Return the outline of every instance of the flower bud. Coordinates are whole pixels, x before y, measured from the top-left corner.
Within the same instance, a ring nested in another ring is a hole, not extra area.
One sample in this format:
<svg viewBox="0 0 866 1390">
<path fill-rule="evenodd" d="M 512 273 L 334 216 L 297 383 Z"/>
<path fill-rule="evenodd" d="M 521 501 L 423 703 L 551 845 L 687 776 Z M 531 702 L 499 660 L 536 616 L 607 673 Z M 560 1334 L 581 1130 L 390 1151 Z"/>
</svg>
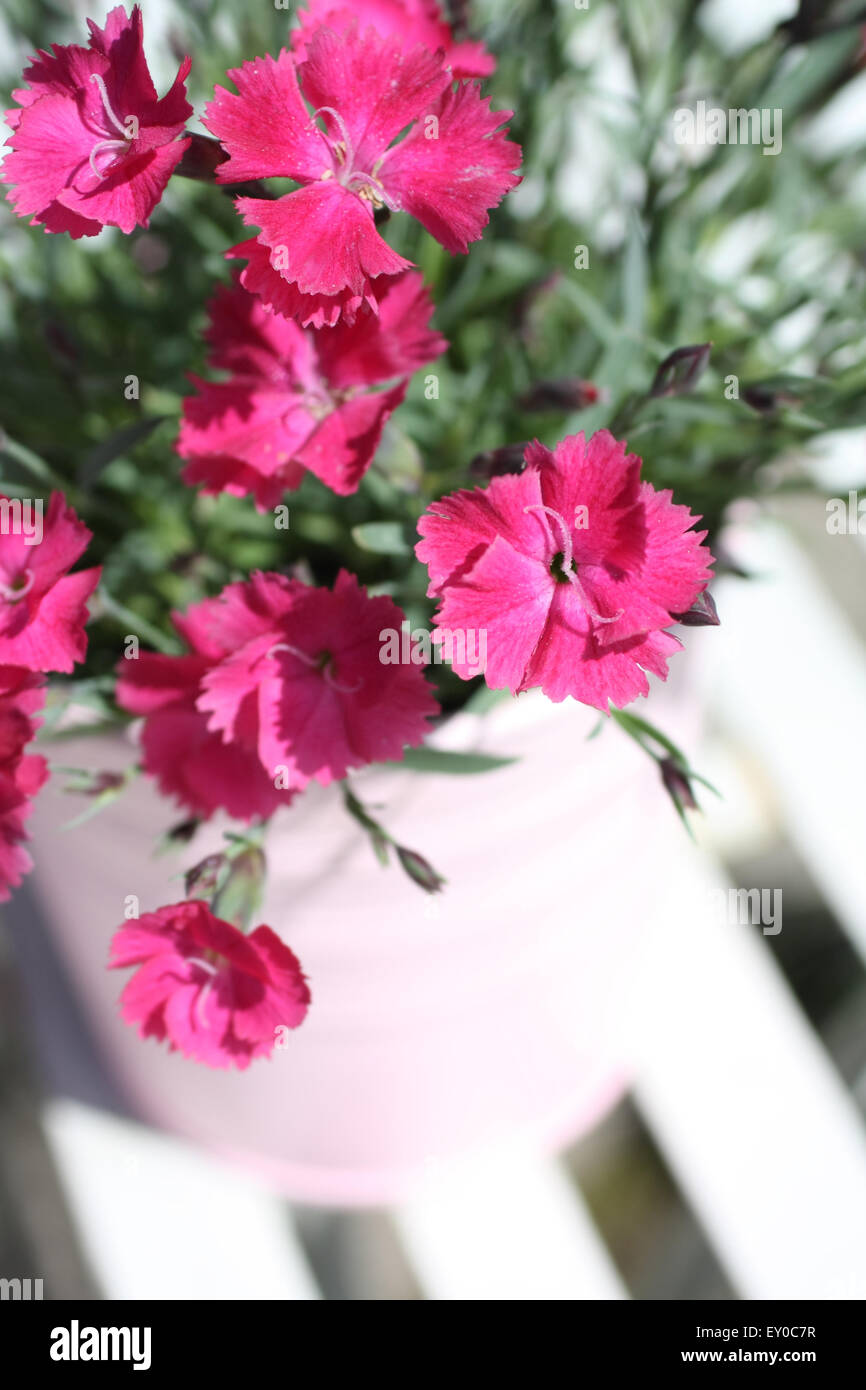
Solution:
<svg viewBox="0 0 866 1390">
<path fill-rule="evenodd" d="M 682 625 L 695 627 L 708 625 L 719 626 L 720 622 L 715 603 L 709 591 L 705 589 L 698 597 L 687 612 L 671 615 L 674 620 Z"/>
<path fill-rule="evenodd" d="M 698 804 L 694 796 L 688 775 L 671 755 L 659 760 L 659 768 L 664 786 L 680 813 L 684 809 L 694 810 L 699 809 Z"/>
<path fill-rule="evenodd" d="M 226 863 L 225 853 L 210 854 L 186 872 L 184 881 L 186 896 L 192 898 L 211 899 L 215 893 Z"/>
<path fill-rule="evenodd" d="M 523 470 L 525 450 L 529 445 L 525 442 L 502 446 L 496 449 L 482 452 L 473 457 L 469 465 L 469 473 L 474 477 L 486 479 L 505 474 L 519 473 Z"/>
<path fill-rule="evenodd" d="M 649 393 L 653 398 L 683 394 L 693 389 L 703 372 L 708 362 L 712 343 L 705 343 L 679 348 L 669 354 L 658 367 Z"/>
<path fill-rule="evenodd" d="M 538 382 L 522 397 L 519 403 L 522 409 L 527 411 L 562 410 L 574 410 L 583 409 L 598 402 L 602 397 L 602 393 L 594 383 L 576 378 L 565 378 Z"/>
<path fill-rule="evenodd" d="M 425 858 L 413 850 L 397 845 L 395 847 L 400 864 L 409 877 L 426 892 L 431 894 L 440 892 L 446 881 L 433 868 Z"/>
</svg>

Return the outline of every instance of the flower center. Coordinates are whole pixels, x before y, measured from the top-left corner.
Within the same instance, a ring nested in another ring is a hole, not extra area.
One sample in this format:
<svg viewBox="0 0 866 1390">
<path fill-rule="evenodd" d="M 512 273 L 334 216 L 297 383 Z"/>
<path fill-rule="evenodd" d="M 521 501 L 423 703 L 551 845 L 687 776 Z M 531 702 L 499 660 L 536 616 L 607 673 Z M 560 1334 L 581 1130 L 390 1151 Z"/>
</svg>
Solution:
<svg viewBox="0 0 866 1390">
<path fill-rule="evenodd" d="M 544 518 L 551 547 L 556 545 L 547 517 L 551 517 L 559 529 L 562 549 L 554 552 L 549 567 L 549 572 L 557 583 L 567 582 L 572 586 L 580 603 L 588 617 L 594 622 L 601 624 L 608 624 L 616 621 L 623 613 L 622 608 L 610 616 L 602 616 L 595 611 L 579 577 L 574 559 L 572 533 L 563 516 L 555 509 L 544 504 L 530 504 L 523 508 L 524 513 L 540 512 Z"/>
<path fill-rule="evenodd" d="M 104 179 L 107 171 L 99 168 L 96 163 L 96 159 L 99 154 L 108 153 L 111 157 L 108 164 L 112 164 L 116 155 L 127 152 L 131 144 L 138 136 L 138 119 L 134 116 L 129 116 L 121 120 L 115 112 L 109 98 L 104 80 L 101 75 L 92 72 L 90 80 L 97 84 L 107 122 L 118 132 L 118 137 L 110 137 L 97 142 L 90 151 L 89 159 L 90 167 L 97 178 Z"/>
<path fill-rule="evenodd" d="M 30 571 L 24 570 L 7 584 L 0 583 L 0 595 L 11 603 L 17 603 L 31 590 L 35 578 Z"/>
<path fill-rule="evenodd" d="M 569 575 L 565 567 L 565 555 L 563 551 L 558 551 L 552 558 L 549 568 L 549 572 L 553 576 L 557 583 L 569 583 Z"/>
<path fill-rule="evenodd" d="M 278 643 L 266 653 L 267 657 L 272 657 L 276 652 L 287 651 L 313 669 L 322 673 L 325 683 L 339 693 L 355 693 L 363 684 L 363 679 L 352 685 L 341 684 L 337 679 L 335 672 L 335 660 L 333 654 L 324 648 L 316 656 L 312 656 L 300 649 L 288 643 Z"/>
<path fill-rule="evenodd" d="M 320 176 L 321 182 L 334 177 L 342 187 L 350 189 L 363 199 L 369 202 L 374 210 L 387 206 L 394 211 L 394 206 L 388 198 L 384 187 L 376 175 L 381 159 L 371 172 L 355 169 L 355 151 L 347 125 L 338 111 L 331 106 L 322 106 L 313 113 L 313 119 L 324 113 L 333 118 L 342 138 L 335 140 L 320 129 L 319 133 L 328 145 L 334 163 L 334 167 L 326 167 Z"/>
</svg>

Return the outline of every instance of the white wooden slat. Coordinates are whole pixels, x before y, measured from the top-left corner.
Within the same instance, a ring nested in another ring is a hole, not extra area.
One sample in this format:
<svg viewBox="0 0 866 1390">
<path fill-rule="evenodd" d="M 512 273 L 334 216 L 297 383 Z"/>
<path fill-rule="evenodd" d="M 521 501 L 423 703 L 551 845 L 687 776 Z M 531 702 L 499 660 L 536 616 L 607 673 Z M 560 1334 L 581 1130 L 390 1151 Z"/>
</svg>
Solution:
<svg viewBox="0 0 866 1390">
<path fill-rule="evenodd" d="M 637 1102 L 740 1295 L 748 1299 L 849 1298 L 866 1296 L 866 1132 L 851 1099 L 755 928 L 724 920 L 710 894 L 723 885 L 714 868 L 695 853 L 670 860 L 672 888 L 649 924 L 641 958 L 634 962 L 633 1047 Z"/>
<path fill-rule="evenodd" d="M 831 907 L 861 953 L 866 957 L 866 813 L 866 740 L 860 734 L 866 703 L 866 652 L 795 542 L 778 526 L 769 521 L 731 534 L 730 547 L 737 560 L 759 577 L 750 582 L 726 580 L 716 590 L 722 622 L 714 655 L 714 702 L 719 718 L 741 741 L 755 751 L 773 783 L 791 839 Z"/>
<path fill-rule="evenodd" d="M 95 1277 L 109 1299 L 156 1299 L 311 1300 L 320 1297 L 305 1257 L 293 1233 L 285 1206 L 250 1180 L 248 1176 L 174 1138 L 159 1134 L 72 1102 L 62 1101 L 46 1105 L 43 1122 L 69 1202 L 71 1215 Z"/>
<path fill-rule="evenodd" d="M 595 1299 L 614 1300 L 629 1297 L 579 1195 L 555 1160 L 502 1148 L 431 1171 L 428 1180 L 394 1215 L 426 1297 L 442 1301 L 553 1301 Z"/>
</svg>

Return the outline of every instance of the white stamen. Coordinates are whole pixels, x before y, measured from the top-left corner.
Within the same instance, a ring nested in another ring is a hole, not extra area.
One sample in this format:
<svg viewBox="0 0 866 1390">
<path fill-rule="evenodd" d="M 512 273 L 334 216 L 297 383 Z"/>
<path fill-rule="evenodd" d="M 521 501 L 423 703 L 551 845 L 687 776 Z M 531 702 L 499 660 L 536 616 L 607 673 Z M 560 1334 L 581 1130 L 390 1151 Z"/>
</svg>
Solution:
<svg viewBox="0 0 866 1390">
<path fill-rule="evenodd" d="M 309 666 L 314 668 L 318 666 L 318 660 L 290 644 L 284 643 L 279 643 L 274 646 L 265 654 L 267 659 L 271 657 L 277 652 L 287 651 Z"/>
<path fill-rule="evenodd" d="M 580 601 L 588 617 L 600 624 L 609 624 L 618 620 L 623 615 L 624 609 L 618 610 L 614 615 L 607 617 L 598 614 L 591 606 L 589 599 L 574 567 L 572 534 L 561 514 L 554 509 L 544 504 L 530 504 L 523 508 L 524 513 L 532 511 L 540 511 L 554 518 L 560 528 L 562 538 L 563 550 L 562 570 L 566 578 L 575 590 Z M 555 544 L 551 535 L 551 543 Z"/>
<path fill-rule="evenodd" d="M 313 113 L 313 119 L 322 113 L 326 113 L 332 116 L 338 127 L 342 136 L 345 147 L 345 158 L 342 162 L 351 169 L 354 161 L 354 148 L 345 122 L 340 113 L 330 106 L 322 106 Z"/>
<path fill-rule="evenodd" d="M 118 118 L 111 105 L 103 78 L 97 72 L 91 75 L 91 80 L 97 84 L 107 117 L 123 137 L 125 142 L 130 138 L 129 133 L 122 121 Z"/>
<path fill-rule="evenodd" d="M 126 149 L 126 142 L 112 139 L 108 139 L 99 142 L 92 149 L 89 156 L 90 166 L 95 176 L 101 180 L 106 177 L 106 173 L 100 170 L 95 163 L 95 157 L 104 150 L 118 151 L 122 151 Z"/>
<path fill-rule="evenodd" d="M 544 504 L 530 504 L 523 508 L 524 513 L 532 511 L 540 511 L 554 518 L 560 527 L 563 545 L 563 569 L 570 579 L 573 561 L 573 545 L 571 533 L 560 513 L 554 509 Z"/>
<path fill-rule="evenodd" d="M 306 653 L 290 644 L 280 643 L 269 649 L 265 656 L 269 658 L 276 652 L 287 651 L 312 668 L 321 669 L 325 682 L 332 688 L 341 693 L 353 693 L 359 689 L 363 683 L 363 680 L 351 686 L 340 684 L 331 672 L 332 658 L 322 668 L 320 658 L 312 657 Z"/>
</svg>

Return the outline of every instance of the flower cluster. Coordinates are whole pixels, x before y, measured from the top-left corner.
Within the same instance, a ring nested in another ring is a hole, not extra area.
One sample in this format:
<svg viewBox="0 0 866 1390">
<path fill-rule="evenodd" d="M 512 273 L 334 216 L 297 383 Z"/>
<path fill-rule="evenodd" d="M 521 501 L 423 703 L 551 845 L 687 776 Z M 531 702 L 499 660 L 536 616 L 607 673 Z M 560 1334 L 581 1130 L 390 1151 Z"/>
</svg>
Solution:
<svg viewBox="0 0 866 1390">
<path fill-rule="evenodd" d="M 58 491 L 51 495 L 47 516 L 33 515 L 30 504 L 0 496 L 0 738 L 0 900 L 5 900 L 32 864 L 21 843 L 25 838 L 24 822 L 31 810 L 31 800 L 49 775 L 44 758 L 23 751 L 34 737 L 39 721 L 33 718 L 43 705 L 45 672 L 69 673 L 86 655 L 87 602 L 101 576 L 99 567 L 68 573 L 87 547 L 91 534 Z"/>
<path fill-rule="evenodd" d="M 221 809 L 242 820 L 266 817 L 314 780 L 325 785 L 370 762 L 401 759 L 405 747 L 420 744 L 438 707 L 424 675 L 417 667 L 388 665 L 379 661 L 381 630 L 401 624 L 404 613 L 386 596 L 370 598 L 352 574 L 341 571 L 332 590 L 310 586 L 277 574 L 255 573 L 248 582 L 229 585 L 218 598 L 205 600 L 174 620 L 191 651 L 187 656 L 143 654 L 136 660 L 120 662 L 117 701 L 131 713 L 145 716 L 142 743 L 145 769 L 158 779 L 161 789 L 203 818 Z"/>
<path fill-rule="evenodd" d="M 0 901 L 6 901 L 32 866 L 32 862 L 22 843 L 26 838 L 24 822 L 32 811 L 32 799 L 46 780 L 48 773 L 44 758 L 24 751 L 35 735 L 39 723 L 33 716 L 41 708 L 44 696 L 41 677 L 20 667 L 0 666 Z"/>
<path fill-rule="evenodd" d="M 239 285 L 220 289 L 212 305 L 208 335 L 211 365 L 230 374 L 224 382 L 197 382 L 200 395 L 186 399 L 177 452 L 187 461 L 182 476 L 187 483 L 201 483 L 205 492 L 252 495 L 261 511 L 277 504 L 285 491 L 297 488 L 308 470 L 341 496 L 355 491 L 375 453 L 386 421 L 404 398 L 410 372 L 436 358 L 448 345 L 429 325 L 433 305 L 417 272 L 407 271 L 384 281 L 375 313 L 366 308 L 350 326 L 342 322 L 331 328 L 305 329 L 283 315 L 267 313 L 260 301 Z M 369 389 L 399 377 L 386 391 Z"/>
<path fill-rule="evenodd" d="M 316 505 L 361 514 L 369 496 L 398 494 L 390 479 L 368 476 L 359 498 L 337 504 L 358 491 L 412 375 L 450 348 L 431 324 L 434 304 L 420 271 L 385 239 L 390 214 L 404 212 L 452 255 L 467 253 L 519 176 L 521 151 L 480 86 L 495 62 L 480 42 L 455 37 L 436 0 L 309 0 L 284 48 L 233 67 L 203 111 L 208 136 L 187 133 L 186 57 L 167 95 L 159 99 L 144 56 L 141 10 L 113 9 L 102 29 L 89 20 L 89 46 L 57 45 L 34 56 L 16 96 L 3 174 L 15 212 L 48 232 L 90 237 L 107 225 L 126 233 L 147 224 L 174 173 L 235 189 L 235 208 L 252 236 L 223 250 L 235 273 L 210 301 L 207 374 L 184 399 L 176 444 L 183 482 L 208 494 L 244 498 L 265 513 L 312 474 Z M 133 971 L 121 994 L 121 1017 L 142 1034 L 209 1066 L 246 1068 L 305 1019 L 311 997 L 300 963 L 274 930 L 255 921 L 264 873 L 263 825 L 314 782 L 326 786 L 371 763 L 397 761 L 423 741 L 440 709 L 426 676 L 412 660 L 383 658 L 382 638 L 402 631 L 405 617 L 392 592 L 413 612 L 424 587 L 380 572 L 375 594 L 337 563 L 323 568 L 332 586 L 319 585 L 303 560 L 287 573 L 237 570 L 232 559 L 219 576 L 235 579 L 172 615 L 183 653 L 141 652 L 135 640 L 117 665 L 116 705 L 140 720 L 141 766 L 188 815 L 181 832 L 221 813 L 249 827 L 187 874 L 187 899 L 126 922 L 114 936 L 110 966 Z M 437 634 L 483 634 L 483 643 L 453 653 L 454 672 L 516 693 L 538 686 L 556 702 L 568 696 L 606 712 L 644 695 L 681 643 L 668 629 L 690 611 L 699 622 L 712 559 L 690 511 L 640 478 L 641 461 L 607 431 L 527 447 L 522 470 L 430 502 L 421 520 L 417 558 L 427 566 Z M 0 536 L 0 898 L 28 869 L 23 823 L 48 767 L 25 749 L 35 734 L 45 672 L 70 672 L 86 653 L 84 623 L 99 569 L 70 572 L 91 536 L 60 494 L 53 494 L 40 538 L 6 528 Z M 446 882 L 422 855 L 396 842 L 346 786 L 343 803 L 386 863 L 390 849 L 414 883 L 433 894 Z M 578 408 L 601 398 L 593 384 L 569 378 L 516 392 L 524 408 Z M 506 438 L 493 459 L 518 468 L 517 447 Z M 219 507 L 191 498 L 194 528 Z M 412 524 L 425 504 L 408 497 Z M 389 554 L 409 550 L 401 533 Z"/>
</svg>

